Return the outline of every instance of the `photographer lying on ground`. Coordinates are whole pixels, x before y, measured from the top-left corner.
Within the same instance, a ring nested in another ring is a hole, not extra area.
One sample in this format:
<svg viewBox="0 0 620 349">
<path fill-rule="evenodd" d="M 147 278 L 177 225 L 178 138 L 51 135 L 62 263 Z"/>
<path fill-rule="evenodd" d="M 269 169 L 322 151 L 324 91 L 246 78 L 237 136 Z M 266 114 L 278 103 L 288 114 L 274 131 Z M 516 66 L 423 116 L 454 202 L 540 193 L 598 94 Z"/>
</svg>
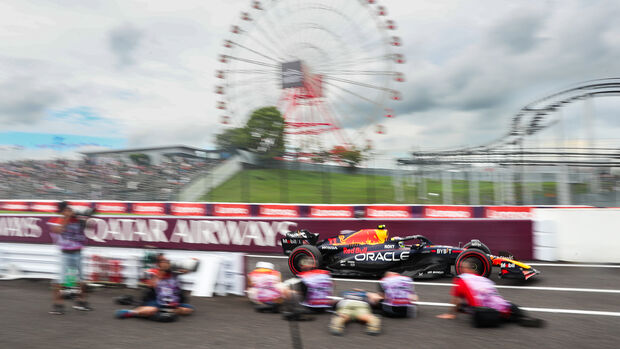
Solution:
<svg viewBox="0 0 620 349">
<path fill-rule="evenodd" d="M 124 309 L 116 311 L 116 317 L 122 319 L 133 317 L 142 317 L 157 321 L 166 322 L 175 321 L 178 315 L 191 315 L 194 311 L 194 307 L 185 303 L 185 297 L 181 288 L 181 283 L 177 276 L 191 271 L 187 269 L 182 269 L 172 268 L 171 262 L 163 254 L 157 255 L 157 272 L 146 282 L 150 287 L 149 292 L 141 305 L 134 309 Z"/>
<path fill-rule="evenodd" d="M 330 332 L 335 335 L 343 335 L 346 324 L 350 322 L 360 322 L 366 324 L 366 333 L 370 335 L 378 335 L 381 330 L 381 321 L 379 317 L 372 313 L 371 304 L 378 302 L 381 298 L 375 293 L 369 292 L 359 289 L 355 289 L 350 291 L 346 291 L 342 293 L 342 299 L 336 305 L 336 312 L 332 317 L 329 326 Z"/>
</svg>

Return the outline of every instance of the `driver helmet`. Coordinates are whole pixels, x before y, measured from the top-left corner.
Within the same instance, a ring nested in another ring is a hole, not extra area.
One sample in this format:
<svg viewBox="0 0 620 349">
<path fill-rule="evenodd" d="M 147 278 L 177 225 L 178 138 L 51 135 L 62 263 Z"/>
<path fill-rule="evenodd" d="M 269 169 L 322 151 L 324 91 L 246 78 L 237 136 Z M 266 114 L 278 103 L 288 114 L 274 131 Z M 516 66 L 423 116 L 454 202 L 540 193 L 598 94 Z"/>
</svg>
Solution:
<svg viewBox="0 0 620 349">
<path fill-rule="evenodd" d="M 376 232 L 377 236 L 380 241 L 387 241 L 389 236 L 388 231 L 385 225 L 383 224 L 381 224 L 377 226 Z"/>
<path fill-rule="evenodd" d="M 262 262 L 257 262 L 256 267 L 256 269 L 266 269 L 275 270 L 275 266 L 271 263 L 267 262 L 260 261 Z"/>
</svg>

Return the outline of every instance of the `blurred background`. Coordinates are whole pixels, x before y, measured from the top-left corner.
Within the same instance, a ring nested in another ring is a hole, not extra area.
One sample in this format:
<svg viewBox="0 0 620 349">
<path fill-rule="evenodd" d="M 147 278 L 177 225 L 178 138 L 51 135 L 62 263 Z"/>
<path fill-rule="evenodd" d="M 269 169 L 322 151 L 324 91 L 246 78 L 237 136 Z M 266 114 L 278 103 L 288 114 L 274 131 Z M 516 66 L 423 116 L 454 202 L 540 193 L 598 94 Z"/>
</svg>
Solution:
<svg viewBox="0 0 620 349">
<path fill-rule="evenodd" d="M 568 205 L 619 206 L 618 180 L 620 85 L 618 5 L 615 1 L 546 1 L 478 1 L 474 3 L 387 1 L 230 1 L 205 5 L 201 0 L 182 3 L 129 1 L 125 2 L 55 0 L 51 1 L 7 1 L 0 5 L 3 19 L 0 32 L 0 92 L 0 199 L 57 199 L 319 203 L 383 203 L 481 205 Z"/>
</svg>

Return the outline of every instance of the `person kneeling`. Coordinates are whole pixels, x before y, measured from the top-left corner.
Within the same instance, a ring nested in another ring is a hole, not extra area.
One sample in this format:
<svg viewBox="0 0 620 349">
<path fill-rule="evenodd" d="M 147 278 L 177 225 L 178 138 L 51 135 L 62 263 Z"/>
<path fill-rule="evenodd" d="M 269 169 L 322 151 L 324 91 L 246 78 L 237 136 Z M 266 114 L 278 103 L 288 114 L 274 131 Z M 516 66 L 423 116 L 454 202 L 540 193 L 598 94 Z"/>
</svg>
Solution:
<svg viewBox="0 0 620 349">
<path fill-rule="evenodd" d="M 475 327 L 496 327 L 505 322 L 516 322 L 523 326 L 534 327 L 540 327 L 544 325 L 544 320 L 529 317 L 517 306 L 501 297 L 492 281 L 485 277 L 475 274 L 473 267 L 468 261 L 463 262 L 463 273 L 454 279 L 454 285 L 452 291 L 452 304 L 454 305 L 452 312 L 436 316 L 445 319 L 455 319 L 457 312 L 462 312 L 471 314 L 473 323 Z"/>
<path fill-rule="evenodd" d="M 378 303 L 381 310 L 384 315 L 390 317 L 402 318 L 406 317 L 411 318 L 415 318 L 416 314 L 416 306 L 413 302 L 418 301 L 418 297 L 415 292 L 413 282 L 411 278 L 397 273 L 387 271 L 379 283 L 379 295 L 380 299 Z"/>
<path fill-rule="evenodd" d="M 283 286 L 281 280 L 281 274 L 277 271 L 272 263 L 264 262 L 257 262 L 256 269 L 248 274 L 248 287 L 247 294 L 249 299 L 254 305 L 256 311 L 261 312 L 279 312 L 280 306 L 283 302 L 284 294 Z"/>
<path fill-rule="evenodd" d="M 122 319 L 134 317 L 148 318 L 155 321 L 168 322 L 175 321 L 178 315 L 191 315 L 194 311 L 194 307 L 188 304 L 184 303 L 185 300 L 178 275 L 188 272 L 185 270 L 172 270 L 170 261 L 161 254 L 157 258 L 157 270 L 147 282 L 150 287 L 149 293 L 145 298 L 141 306 L 134 309 L 124 309 L 116 311 L 116 317 Z"/>
</svg>

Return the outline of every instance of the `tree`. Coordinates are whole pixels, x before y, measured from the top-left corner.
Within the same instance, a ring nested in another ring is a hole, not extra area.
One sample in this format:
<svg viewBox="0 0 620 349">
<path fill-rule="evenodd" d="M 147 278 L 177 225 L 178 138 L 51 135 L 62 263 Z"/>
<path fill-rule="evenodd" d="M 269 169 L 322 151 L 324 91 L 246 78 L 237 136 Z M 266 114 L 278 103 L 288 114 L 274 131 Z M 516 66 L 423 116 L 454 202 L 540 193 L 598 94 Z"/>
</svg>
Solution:
<svg viewBox="0 0 620 349">
<path fill-rule="evenodd" d="M 240 128 L 233 128 L 227 129 L 221 133 L 216 135 L 216 144 L 218 148 L 222 151 L 229 153 L 233 153 L 237 149 L 243 148 L 247 148 L 249 143 L 249 139 L 246 128 L 244 127 Z"/>
<path fill-rule="evenodd" d="M 285 123 L 284 119 L 278 110 L 274 107 L 264 107 L 254 111 L 250 117 L 246 125 L 246 131 L 249 137 L 247 148 L 252 151 L 258 154 L 260 158 L 264 160 L 283 155 L 285 150 L 285 144 L 284 133 Z"/>
<path fill-rule="evenodd" d="M 342 146 L 334 146 L 331 151 L 332 157 L 340 161 L 345 162 L 348 166 L 353 168 L 357 166 L 364 158 L 362 152 L 353 147 L 349 148 Z"/>
<path fill-rule="evenodd" d="M 150 165 L 151 161 L 150 156 L 146 154 L 142 153 L 135 153 L 129 155 L 130 159 L 137 165 L 146 166 Z"/>
<path fill-rule="evenodd" d="M 264 107 L 254 111 L 244 127 L 228 129 L 216 136 L 216 143 L 219 149 L 228 152 L 232 152 L 236 149 L 247 149 L 257 154 L 260 159 L 265 160 L 280 156 L 284 154 L 285 146 L 284 132 L 285 122 L 279 111 L 274 107 Z"/>
</svg>

